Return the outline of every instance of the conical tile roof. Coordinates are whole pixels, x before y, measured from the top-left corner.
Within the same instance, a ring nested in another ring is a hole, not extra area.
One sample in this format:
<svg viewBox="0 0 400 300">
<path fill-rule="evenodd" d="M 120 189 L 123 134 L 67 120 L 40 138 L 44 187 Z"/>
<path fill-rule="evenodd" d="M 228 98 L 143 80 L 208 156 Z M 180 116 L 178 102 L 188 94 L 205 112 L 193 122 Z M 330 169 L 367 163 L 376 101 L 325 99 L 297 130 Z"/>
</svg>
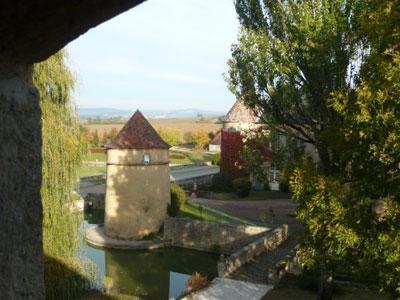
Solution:
<svg viewBox="0 0 400 300">
<path fill-rule="evenodd" d="M 169 149 L 170 145 L 163 141 L 162 139 L 156 131 L 139 110 L 137 110 L 121 130 L 116 137 L 112 143 L 105 145 L 105 148 L 110 149 Z"/>
<path fill-rule="evenodd" d="M 258 119 L 254 112 L 248 107 L 247 107 L 242 98 L 239 98 L 232 107 L 227 114 L 224 119 L 224 122 L 238 123 L 239 122 L 255 123 L 259 120 Z"/>
</svg>

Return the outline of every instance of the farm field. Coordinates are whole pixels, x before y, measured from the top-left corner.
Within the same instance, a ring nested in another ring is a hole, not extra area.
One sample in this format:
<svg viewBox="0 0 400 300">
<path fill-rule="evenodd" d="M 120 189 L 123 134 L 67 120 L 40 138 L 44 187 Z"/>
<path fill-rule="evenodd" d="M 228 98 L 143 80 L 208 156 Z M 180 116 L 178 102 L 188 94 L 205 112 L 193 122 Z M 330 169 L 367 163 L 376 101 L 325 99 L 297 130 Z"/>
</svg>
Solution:
<svg viewBox="0 0 400 300">
<path fill-rule="evenodd" d="M 222 125 L 220 124 L 216 124 L 211 122 L 199 123 L 196 118 L 175 118 L 173 119 L 149 119 L 149 121 L 154 128 L 156 129 L 160 128 L 178 130 L 182 137 L 185 132 L 194 132 L 201 128 L 207 132 L 211 131 L 215 132 L 221 129 Z M 122 128 L 124 124 L 120 123 L 114 124 L 84 124 L 84 127 L 88 129 L 91 132 L 97 130 L 100 136 L 102 136 L 104 132 L 109 132 L 112 128 L 116 128 L 118 131 Z"/>
</svg>

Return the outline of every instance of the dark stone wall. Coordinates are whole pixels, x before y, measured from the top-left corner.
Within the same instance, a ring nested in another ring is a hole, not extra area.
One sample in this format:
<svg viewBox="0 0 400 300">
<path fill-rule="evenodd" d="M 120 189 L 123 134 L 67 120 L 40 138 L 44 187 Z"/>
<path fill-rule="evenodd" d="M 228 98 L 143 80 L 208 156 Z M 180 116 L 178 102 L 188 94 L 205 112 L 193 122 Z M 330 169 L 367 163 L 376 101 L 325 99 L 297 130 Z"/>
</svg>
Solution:
<svg viewBox="0 0 400 300">
<path fill-rule="evenodd" d="M 34 0 L 0 0 L 0 57 L 6 57 L 14 61 L 32 63 L 42 61 L 62 48 L 68 43 L 91 28 L 143 2 L 145 0 Z"/>
<path fill-rule="evenodd" d="M 0 217 L 0 299 L 44 299 L 44 289 L 42 255 L 42 210 L 40 193 L 41 181 L 41 117 L 38 91 L 30 82 L 32 66 L 22 64 L 20 65 L 0 62 Z"/>
</svg>

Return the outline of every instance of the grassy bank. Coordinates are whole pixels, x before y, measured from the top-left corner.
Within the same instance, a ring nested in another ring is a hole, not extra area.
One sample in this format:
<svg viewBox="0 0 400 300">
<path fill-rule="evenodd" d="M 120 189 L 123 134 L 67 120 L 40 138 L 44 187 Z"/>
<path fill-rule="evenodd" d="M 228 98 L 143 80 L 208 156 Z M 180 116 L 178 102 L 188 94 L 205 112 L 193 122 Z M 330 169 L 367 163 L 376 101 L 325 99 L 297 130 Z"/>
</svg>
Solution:
<svg viewBox="0 0 400 300">
<path fill-rule="evenodd" d="M 251 222 L 226 214 L 220 211 L 203 206 L 189 203 L 185 203 L 181 209 L 180 216 L 198 220 L 216 222 L 218 223 L 231 224 L 256 225 Z"/>
</svg>

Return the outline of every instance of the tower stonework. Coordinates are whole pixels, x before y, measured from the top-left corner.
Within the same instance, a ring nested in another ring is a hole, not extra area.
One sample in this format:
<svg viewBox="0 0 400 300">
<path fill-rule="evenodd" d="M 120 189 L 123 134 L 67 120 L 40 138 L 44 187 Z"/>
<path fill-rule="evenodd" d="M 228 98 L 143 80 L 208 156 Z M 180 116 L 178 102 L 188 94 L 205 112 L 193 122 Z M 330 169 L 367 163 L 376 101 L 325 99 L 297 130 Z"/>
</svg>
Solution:
<svg viewBox="0 0 400 300">
<path fill-rule="evenodd" d="M 170 200 L 169 145 L 165 143 L 141 113 L 137 111 L 125 125 L 112 143 L 105 146 L 107 150 L 107 175 L 105 209 L 105 234 L 110 237 L 119 239 L 134 240 L 140 239 L 151 233 L 158 232 L 167 215 L 167 206 Z"/>
</svg>

